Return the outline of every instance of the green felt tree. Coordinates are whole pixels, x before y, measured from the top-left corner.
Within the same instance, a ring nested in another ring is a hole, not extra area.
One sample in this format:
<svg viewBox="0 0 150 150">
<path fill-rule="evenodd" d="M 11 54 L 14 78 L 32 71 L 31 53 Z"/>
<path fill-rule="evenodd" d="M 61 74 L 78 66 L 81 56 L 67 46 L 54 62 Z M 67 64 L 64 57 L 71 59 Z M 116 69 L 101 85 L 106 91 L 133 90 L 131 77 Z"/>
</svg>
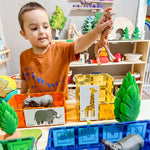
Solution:
<svg viewBox="0 0 150 150">
<path fill-rule="evenodd" d="M 2 130 L 8 134 L 13 134 L 15 132 L 18 125 L 18 118 L 16 113 L 13 108 L 14 107 L 10 107 L 10 105 L 6 102 L 3 100 L 2 101 L 0 104 L 0 124 L 1 130 Z"/>
<path fill-rule="evenodd" d="M 101 17 L 102 16 L 102 12 L 97 12 L 95 15 L 93 26 L 93 28 L 94 28 Z"/>
<path fill-rule="evenodd" d="M 127 27 L 126 27 L 124 31 L 124 33 L 122 39 L 123 40 L 129 40 L 129 31 Z"/>
<path fill-rule="evenodd" d="M 132 39 L 141 39 L 139 32 L 140 32 L 138 27 L 136 27 L 133 34 L 132 35 Z"/>
<path fill-rule="evenodd" d="M 91 16 L 89 16 L 85 21 L 85 23 L 83 25 L 83 33 L 85 34 L 92 30 L 93 28 L 93 20 Z"/>
<path fill-rule="evenodd" d="M 120 122 L 130 121 L 134 121 L 138 117 L 140 110 L 140 102 L 141 102 L 140 98 L 139 89 L 134 76 L 132 76 L 130 72 L 129 72 L 123 80 L 122 84 L 118 92 L 117 93 L 116 98 L 114 104 L 115 107 L 114 112 L 116 120 Z"/>
<path fill-rule="evenodd" d="M 67 17 L 64 17 L 64 14 L 62 9 L 60 9 L 60 7 L 56 5 L 56 7 L 55 16 L 54 14 L 50 20 L 50 25 L 53 27 L 51 28 L 56 30 L 55 39 L 58 39 L 59 37 L 59 31 L 61 28 L 62 30 L 64 26 L 67 19 Z"/>
</svg>

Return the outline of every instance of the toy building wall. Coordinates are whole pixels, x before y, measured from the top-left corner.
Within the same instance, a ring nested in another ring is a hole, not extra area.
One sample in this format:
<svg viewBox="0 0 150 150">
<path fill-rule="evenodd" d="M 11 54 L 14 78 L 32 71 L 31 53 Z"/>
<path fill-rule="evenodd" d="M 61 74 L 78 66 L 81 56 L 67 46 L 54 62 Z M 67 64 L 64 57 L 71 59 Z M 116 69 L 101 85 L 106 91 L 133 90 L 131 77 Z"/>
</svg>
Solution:
<svg viewBox="0 0 150 150">
<path fill-rule="evenodd" d="M 68 29 L 69 25 L 71 21 L 76 24 L 77 30 L 80 31 L 82 30 L 82 26 L 84 22 L 88 16 L 93 16 L 93 19 L 95 14 L 90 12 L 91 11 L 73 10 L 72 9 L 73 4 L 80 3 L 80 0 L 52 0 L 18 0 L 4 0 L 6 1 L 2 0 L 0 2 L 1 9 L 0 10 L 1 21 L 3 26 L 3 30 L 5 38 L 6 46 L 8 46 L 11 51 L 10 56 L 11 56 L 11 60 L 7 63 L 7 67 L 8 75 L 11 75 L 20 72 L 20 65 L 19 61 L 20 53 L 24 50 L 28 48 L 30 48 L 30 46 L 29 42 L 24 40 L 19 33 L 20 29 L 18 21 L 18 14 L 19 10 L 23 4 L 24 4 L 31 1 L 36 1 L 42 4 L 47 10 L 50 17 L 53 15 L 56 9 L 56 5 L 57 5 L 62 9 L 63 9 L 64 14 L 67 18 L 67 20 L 64 28 L 61 30 L 60 35 L 60 39 L 67 39 Z M 130 20 L 131 20 L 134 26 L 136 23 L 137 10 L 138 6 L 138 1 L 136 0 L 115 0 L 115 2 L 113 5 L 113 11 L 117 14 L 113 17 L 126 17 Z M 54 38 L 55 31 L 52 32 L 53 40 Z"/>
</svg>

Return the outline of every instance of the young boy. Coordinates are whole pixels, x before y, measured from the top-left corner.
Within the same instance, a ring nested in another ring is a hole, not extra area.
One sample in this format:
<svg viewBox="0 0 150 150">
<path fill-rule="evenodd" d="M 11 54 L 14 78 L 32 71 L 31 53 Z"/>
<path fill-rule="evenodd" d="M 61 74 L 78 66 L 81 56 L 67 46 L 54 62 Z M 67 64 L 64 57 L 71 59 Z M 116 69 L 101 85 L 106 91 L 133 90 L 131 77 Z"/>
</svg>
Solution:
<svg viewBox="0 0 150 150">
<path fill-rule="evenodd" d="M 65 92 L 65 98 L 68 99 L 68 77 L 69 65 L 71 61 L 79 60 L 79 53 L 83 51 L 92 45 L 92 43 L 98 39 L 103 31 L 108 27 L 111 28 L 113 23 L 111 19 L 106 22 L 106 10 L 112 10 L 112 8 L 105 9 L 101 18 L 94 29 L 88 33 L 80 37 L 77 41 L 69 43 L 61 43 L 51 44 L 51 28 L 49 22 L 49 17 L 47 12 L 45 8 L 39 4 L 35 2 L 29 2 L 23 6 L 20 10 L 18 17 L 21 29 L 20 34 L 27 40 L 31 43 L 32 47 L 22 52 L 20 56 L 21 80 L 22 80 L 21 85 L 21 93 L 27 93 L 29 88 L 29 92 L 33 93 L 46 92 Z"/>
</svg>

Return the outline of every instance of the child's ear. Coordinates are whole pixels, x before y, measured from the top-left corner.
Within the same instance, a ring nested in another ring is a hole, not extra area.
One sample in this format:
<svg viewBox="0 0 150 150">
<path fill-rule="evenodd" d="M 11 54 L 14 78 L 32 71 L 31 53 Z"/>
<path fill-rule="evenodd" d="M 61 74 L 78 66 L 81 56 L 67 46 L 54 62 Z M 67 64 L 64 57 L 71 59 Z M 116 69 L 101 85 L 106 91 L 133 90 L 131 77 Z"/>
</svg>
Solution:
<svg viewBox="0 0 150 150">
<path fill-rule="evenodd" d="M 27 40 L 28 39 L 24 31 L 22 30 L 20 30 L 20 33 L 24 38 L 25 39 Z"/>
</svg>

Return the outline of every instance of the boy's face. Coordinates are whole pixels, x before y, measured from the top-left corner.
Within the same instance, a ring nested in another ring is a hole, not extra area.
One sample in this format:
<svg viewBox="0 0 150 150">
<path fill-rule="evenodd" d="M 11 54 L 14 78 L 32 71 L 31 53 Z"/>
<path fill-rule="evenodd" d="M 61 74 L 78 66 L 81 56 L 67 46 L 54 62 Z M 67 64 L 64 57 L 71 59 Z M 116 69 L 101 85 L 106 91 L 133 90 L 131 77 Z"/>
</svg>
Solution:
<svg viewBox="0 0 150 150">
<path fill-rule="evenodd" d="M 46 48 L 49 44 L 51 40 L 51 30 L 49 22 L 49 18 L 47 12 L 41 9 L 37 9 L 39 10 L 34 10 L 26 12 L 23 15 L 23 19 L 24 31 L 21 30 L 20 32 L 22 36 L 26 39 L 30 41 L 30 42 L 34 49 L 35 48 Z"/>
</svg>

